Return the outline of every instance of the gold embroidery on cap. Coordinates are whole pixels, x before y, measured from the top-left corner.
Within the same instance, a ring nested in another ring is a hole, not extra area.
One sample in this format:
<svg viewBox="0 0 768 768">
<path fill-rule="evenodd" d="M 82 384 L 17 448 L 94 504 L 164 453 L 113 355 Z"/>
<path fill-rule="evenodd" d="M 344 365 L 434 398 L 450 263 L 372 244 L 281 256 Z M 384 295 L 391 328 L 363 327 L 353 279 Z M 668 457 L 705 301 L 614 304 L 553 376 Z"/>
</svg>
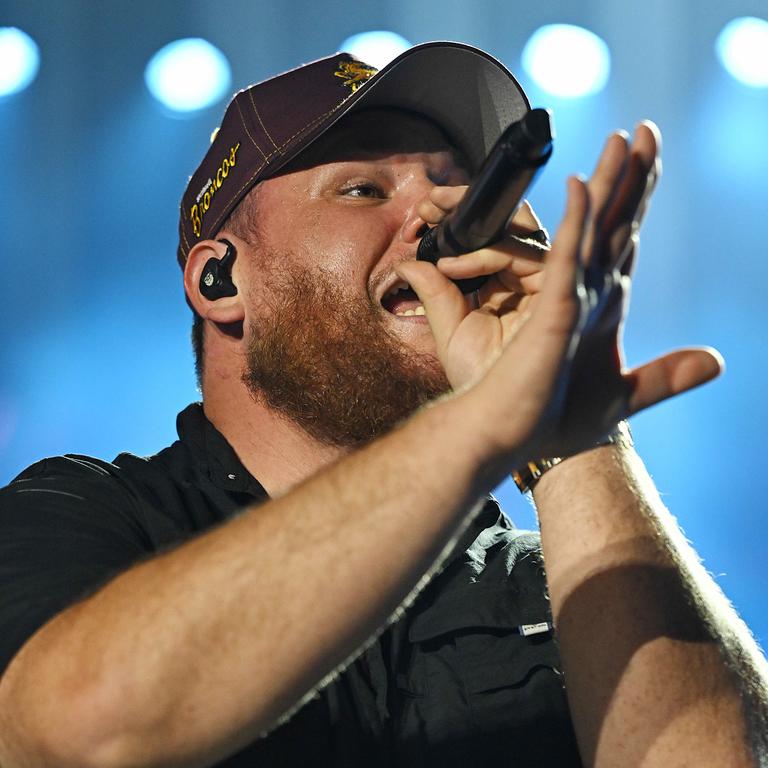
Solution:
<svg viewBox="0 0 768 768">
<path fill-rule="evenodd" d="M 356 61 L 340 61 L 338 67 L 334 75 L 343 79 L 343 85 L 349 87 L 353 93 L 365 82 L 377 73 L 377 69 L 366 65 Z"/>
<path fill-rule="evenodd" d="M 209 209 L 213 198 L 215 194 L 229 174 L 230 169 L 236 165 L 237 153 L 240 146 L 240 141 L 230 148 L 229 152 L 220 165 L 214 177 L 209 178 L 196 197 L 196 202 L 190 209 L 189 218 L 195 235 L 199 238 L 202 232 L 202 220 Z"/>
</svg>

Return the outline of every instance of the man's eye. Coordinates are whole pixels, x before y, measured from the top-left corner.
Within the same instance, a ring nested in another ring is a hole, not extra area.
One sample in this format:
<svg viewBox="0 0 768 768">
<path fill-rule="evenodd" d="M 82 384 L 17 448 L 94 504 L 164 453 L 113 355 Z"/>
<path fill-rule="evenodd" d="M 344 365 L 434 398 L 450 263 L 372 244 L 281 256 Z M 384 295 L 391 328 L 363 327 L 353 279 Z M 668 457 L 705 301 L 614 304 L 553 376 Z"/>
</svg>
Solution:
<svg viewBox="0 0 768 768">
<path fill-rule="evenodd" d="M 342 189 L 342 193 L 344 196 L 360 198 L 371 198 L 375 199 L 385 197 L 383 190 L 378 185 L 368 182 L 362 183 L 349 184 Z"/>
</svg>

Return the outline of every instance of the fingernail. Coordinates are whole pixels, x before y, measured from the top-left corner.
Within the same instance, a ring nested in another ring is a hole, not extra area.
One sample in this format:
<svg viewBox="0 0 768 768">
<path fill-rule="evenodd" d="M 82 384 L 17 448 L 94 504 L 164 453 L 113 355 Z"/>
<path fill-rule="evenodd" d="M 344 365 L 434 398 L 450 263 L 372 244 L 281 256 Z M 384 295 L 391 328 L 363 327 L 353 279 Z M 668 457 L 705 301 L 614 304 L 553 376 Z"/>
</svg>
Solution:
<svg viewBox="0 0 768 768">
<path fill-rule="evenodd" d="M 642 120 L 636 125 L 635 130 L 642 126 L 645 127 L 653 133 L 657 146 L 657 148 L 660 152 L 662 145 L 662 137 L 661 132 L 657 124 L 653 121 L 649 119 Z"/>
</svg>

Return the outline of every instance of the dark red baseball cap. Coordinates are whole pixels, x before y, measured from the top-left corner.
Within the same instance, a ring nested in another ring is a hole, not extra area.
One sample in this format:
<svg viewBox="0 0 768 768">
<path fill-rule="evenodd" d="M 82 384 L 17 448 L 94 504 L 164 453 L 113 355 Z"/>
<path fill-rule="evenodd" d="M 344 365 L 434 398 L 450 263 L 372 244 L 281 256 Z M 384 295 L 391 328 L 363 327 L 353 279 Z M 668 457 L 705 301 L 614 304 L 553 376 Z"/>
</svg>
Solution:
<svg viewBox="0 0 768 768">
<path fill-rule="evenodd" d="M 419 113 L 439 124 L 476 170 L 506 126 L 523 116 L 531 106 L 514 76 L 495 58 L 472 46 L 449 42 L 434 42 L 412 47 L 379 71 L 344 52 L 293 69 L 238 92 L 229 104 L 204 159 L 191 178 L 181 201 L 178 258 L 182 268 L 191 248 L 201 240 L 215 236 L 230 213 L 255 184 L 272 175 L 311 144 L 343 116 L 358 108 L 394 107 Z"/>
</svg>

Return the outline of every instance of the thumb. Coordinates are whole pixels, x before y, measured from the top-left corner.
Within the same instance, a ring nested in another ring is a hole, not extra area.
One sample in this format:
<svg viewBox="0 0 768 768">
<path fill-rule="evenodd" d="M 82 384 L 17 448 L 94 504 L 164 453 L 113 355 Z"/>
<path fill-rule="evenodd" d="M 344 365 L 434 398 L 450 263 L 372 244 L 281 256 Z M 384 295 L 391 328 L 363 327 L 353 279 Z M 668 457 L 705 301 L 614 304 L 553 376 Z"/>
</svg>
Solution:
<svg viewBox="0 0 768 768">
<path fill-rule="evenodd" d="M 677 350 L 666 354 L 625 374 L 625 378 L 630 385 L 629 408 L 629 416 L 655 404 L 705 383 L 719 376 L 724 369 L 724 360 L 718 351 L 712 348 L 703 347 Z"/>
</svg>

